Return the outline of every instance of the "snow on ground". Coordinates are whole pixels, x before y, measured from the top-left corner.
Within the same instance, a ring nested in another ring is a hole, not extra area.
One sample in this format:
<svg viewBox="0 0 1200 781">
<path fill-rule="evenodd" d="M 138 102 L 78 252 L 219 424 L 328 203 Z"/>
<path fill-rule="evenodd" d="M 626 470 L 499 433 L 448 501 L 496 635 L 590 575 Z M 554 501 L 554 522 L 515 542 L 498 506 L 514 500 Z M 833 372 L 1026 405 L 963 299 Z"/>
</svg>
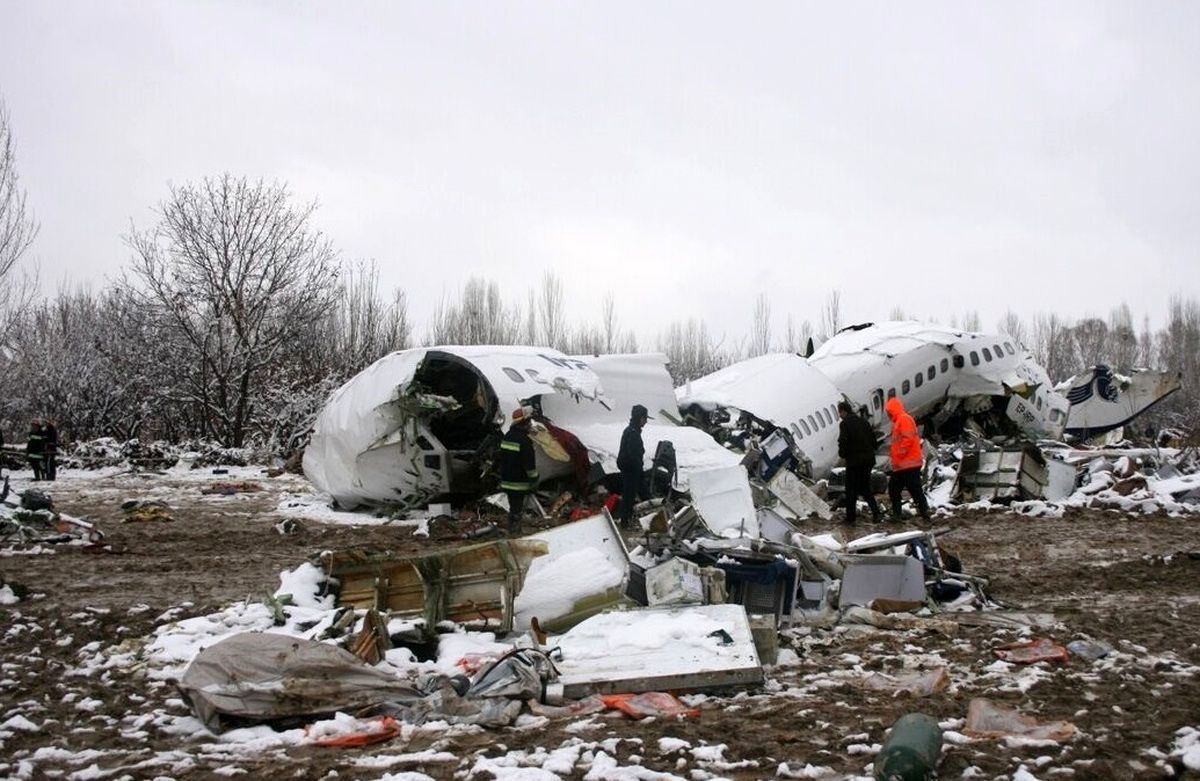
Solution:
<svg viewBox="0 0 1200 781">
<path fill-rule="evenodd" d="M 171 685 L 198 651 L 237 631 L 264 631 L 316 639 L 333 620 L 332 601 L 319 593 L 321 572 L 298 555 L 295 564 L 279 573 L 275 594 L 291 594 L 284 626 L 274 626 L 271 610 L 255 596 L 198 614 L 191 602 L 156 603 L 148 591 L 133 592 L 124 612 L 98 608 L 65 613 L 57 626 L 48 614 L 0 599 L 5 620 L 0 638 L 27 651 L 0 655 L 0 776 L 83 778 L 178 776 L 209 773 L 258 777 L 265 766 L 303 770 L 310 761 L 338 767 L 341 778 L 488 778 L 701 779 L 721 777 L 836 778 L 868 776 L 895 707 L 915 709 L 937 704 L 946 733 L 946 754 L 964 777 L 1053 779 L 1097 760 L 1081 753 L 1090 745 L 1122 746 L 1120 732 L 1105 725 L 1128 717 L 1129 703 L 1112 699 L 1115 684 L 1129 685 L 1164 704 L 1194 683 L 1200 672 L 1185 651 L 1154 651 L 1128 638 L 1106 637 L 1114 651 L 1097 661 L 1023 666 L 996 661 L 991 648 L 1048 634 L 1063 642 L 1073 638 L 1066 627 L 967 629 L 950 638 L 918 628 L 886 631 L 867 626 L 787 629 L 781 634 L 781 656 L 762 689 L 728 695 L 685 698 L 704 713 L 694 724 L 627 723 L 610 713 L 565 720 L 526 719 L 514 729 L 496 732 L 444 724 L 406 725 L 394 742 L 351 752 L 314 754 L 313 739 L 341 735 L 365 725 L 348 714 L 338 714 L 297 729 L 244 728 L 213 735 L 191 713 Z M 150 475 L 109 470 L 65 473 L 53 490 L 79 490 L 120 501 L 137 485 L 139 497 L 158 496 L 174 506 L 201 499 L 200 489 L 215 481 L 249 481 L 267 484 L 278 513 L 334 525 L 380 526 L 390 522 L 367 514 L 334 512 L 296 476 L 265 479 L 262 470 L 246 466 L 216 476 L 206 469 Z M 868 691 L 860 683 L 881 670 L 894 677 L 946 667 L 955 701 L 990 695 L 1042 718 L 1092 722 L 1076 742 L 1057 744 L 1017 737 L 998 741 L 964 735 L 961 708 L 947 712 L 943 701 Z M 433 672 L 452 674 L 508 651 L 513 645 L 491 634 L 455 630 L 441 635 L 434 659 L 420 663 L 405 649 L 395 649 L 380 666 L 401 677 Z M 1200 771 L 1200 730 L 1185 726 L 1170 740 L 1142 753 L 1146 770 L 1180 766 Z M 760 717 L 792 729 L 804 750 L 769 749 L 770 757 L 751 752 L 730 733 Z M 49 669 L 62 687 L 58 702 L 15 694 Z M 665 626 L 642 637 L 617 637 L 618 644 L 668 643 L 677 633 Z M 123 686 L 132 692 L 124 711 L 111 707 L 105 690 Z M 211 505 L 238 507 L 245 496 L 204 496 Z M 146 631 L 100 635 L 102 625 L 144 626 Z M 69 649 L 68 663 L 46 667 L 60 645 Z M 1060 690 L 1071 693 L 1070 706 L 1046 696 Z M 388 629 L 395 633 L 412 624 L 393 620 Z M 1182 611 L 1189 597 L 1167 597 Z M 994 762 L 998 751 L 1008 764 L 1002 773 Z M 119 736 L 106 742 L 91 741 L 97 733 Z M 399 530 L 407 535 L 420 524 L 411 520 Z M 1114 568 L 1129 556 L 1118 556 L 1104 563 Z M 595 569 L 596 562 L 575 562 L 577 568 Z M 1033 506 L 1014 508 L 1033 516 Z"/>
</svg>

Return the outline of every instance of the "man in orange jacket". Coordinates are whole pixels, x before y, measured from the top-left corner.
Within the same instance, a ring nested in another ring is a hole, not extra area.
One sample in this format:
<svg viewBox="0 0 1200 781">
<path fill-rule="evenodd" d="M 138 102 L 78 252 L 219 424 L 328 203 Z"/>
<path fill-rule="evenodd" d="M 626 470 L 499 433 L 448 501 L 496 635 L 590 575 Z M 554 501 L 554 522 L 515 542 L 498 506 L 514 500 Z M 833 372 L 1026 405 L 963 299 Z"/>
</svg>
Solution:
<svg viewBox="0 0 1200 781">
<path fill-rule="evenodd" d="M 888 487 L 892 519 L 898 522 L 901 518 L 900 510 L 902 490 L 907 490 L 923 519 L 929 520 L 928 504 L 922 488 L 921 475 L 923 464 L 922 444 L 915 421 L 905 410 L 901 401 L 893 396 L 886 402 L 885 409 L 892 422 L 890 453 L 892 469 Z"/>
</svg>

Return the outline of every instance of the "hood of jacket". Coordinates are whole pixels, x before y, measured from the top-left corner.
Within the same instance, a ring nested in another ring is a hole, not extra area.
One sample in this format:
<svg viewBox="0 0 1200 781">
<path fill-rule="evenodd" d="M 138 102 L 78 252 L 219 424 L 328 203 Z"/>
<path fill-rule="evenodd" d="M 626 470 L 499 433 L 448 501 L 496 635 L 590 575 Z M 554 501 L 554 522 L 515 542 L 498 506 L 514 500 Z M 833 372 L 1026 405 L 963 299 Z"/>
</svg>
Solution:
<svg viewBox="0 0 1200 781">
<path fill-rule="evenodd" d="M 893 421 L 899 416 L 906 413 L 906 411 L 902 403 L 898 397 L 893 397 L 888 399 L 885 405 L 885 410 L 889 416 Z"/>
</svg>

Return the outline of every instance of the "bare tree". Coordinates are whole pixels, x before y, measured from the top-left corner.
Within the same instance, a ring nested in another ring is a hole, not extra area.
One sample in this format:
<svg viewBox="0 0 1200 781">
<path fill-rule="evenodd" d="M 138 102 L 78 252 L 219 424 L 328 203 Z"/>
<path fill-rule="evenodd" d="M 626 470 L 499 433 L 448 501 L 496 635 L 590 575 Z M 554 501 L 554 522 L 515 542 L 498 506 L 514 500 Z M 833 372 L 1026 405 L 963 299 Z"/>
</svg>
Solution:
<svg viewBox="0 0 1200 781">
<path fill-rule="evenodd" d="M 963 315 L 961 322 L 961 328 L 966 331 L 977 332 L 981 331 L 982 325 L 978 312 L 974 310 L 970 310 Z"/>
<path fill-rule="evenodd" d="M 751 339 L 748 353 L 748 357 L 754 357 L 769 353 L 771 346 L 771 311 L 770 304 L 765 294 L 760 293 L 755 302 L 753 313 L 753 322 Z"/>
<path fill-rule="evenodd" d="M 1027 342 L 1026 335 L 1026 329 L 1024 324 L 1017 313 L 1009 308 L 998 324 L 998 331 L 1011 337 L 1018 343 L 1024 346 Z"/>
<path fill-rule="evenodd" d="M 618 323 L 615 308 L 615 299 L 613 294 L 610 290 L 605 295 L 602 301 L 602 315 L 603 349 L 606 354 L 613 354 L 618 336 Z"/>
<path fill-rule="evenodd" d="M 828 295 L 822 309 L 821 328 L 821 335 L 825 338 L 829 338 L 838 332 L 841 327 L 841 295 L 839 290 L 833 289 Z"/>
<path fill-rule="evenodd" d="M 797 353 L 801 352 L 801 345 L 796 327 L 794 321 L 793 315 L 789 313 L 786 320 L 783 349 L 784 352 L 793 353 Z"/>
<path fill-rule="evenodd" d="M 902 307 L 896 305 L 889 311 L 889 320 L 894 321 L 902 321 L 908 319 Z"/>
<path fill-rule="evenodd" d="M 1123 302 L 1110 312 L 1108 323 L 1108 343 L 1106 347 L 1106 360 L 1112 367 L 1121 371 L 1128 371 L 1137 364 L 1139 350 L 1138 337 L 1134 327 L 1132 315 L 1127 303 Z"/>
<path fill-rule="evenodd" d="M 32 243 L 38 232 L 39 226 L 27 208 L 26 195 L 18 184 L 15 147 L 6 106 L 0 100 L 0 281 L 3 281 Z"/>
<path fill-rule="evenodd" d="M 1144 316 L 1143 319 L 1142 331 L 1139 337 L 1139 363 L 1141 367 L 1151 367 L 1155 365 L 1155 358 L 1156 358 L 1153 334 L 1151 329 L 1149 316 Z"/>
<path fill-rule="evenodd" d="M 730 363 L 730 355 L 721 349 L 720 343 L 712 338 L 705 324 L 693 318 L 684 323 L 674 322 L 658 337 L 658 349 L 667 356 L 671 376 L 676 385 L 707 375 Z"/>
<path fill-rule="evenodd" d="M 1103 320 L 1096 317 L 1085 317 L 1079 321 L 1070 329 L 1073 351 L 1073 369 L 1082 369 L 1107 362 L 1107 347 L 1110 342 L 1108 324 Z"/>
<path fill-rule="evenodd" d="M 1065 379 L 1074 373 L 1078 367 L 1074 366 L 1071 354 L 1071 339 L 1070 326 L 1055 313 L 1037 315 L 1034 320 L 1029 348 L 1037 362 L 1045 368 L 1052 379 L 1057 380 Z"/>
<path fill-rule="evenodd" d="M 520 337 L 520 311 L 515 308 L 511 310 L 504 305 L 497 282 L 472 277 L 461 290 L 458 302 L 449 302 L 444 297 L 435 310 L 430 328 L 429 343 L 447 345 L 514 344 Z"/>
<path fill-rule="evenodd" d="M 546 271 L 543 276 L 538 309 L 541 343 L 545 346 L 557 349 L 563 347 L 567 329 L 565 320 L 564 299 L 562 282 L 553 271 Z"/>
<path fill-rule="evenodd" d="M 527 345 L 537 345 L 539 340 L 538 337 L 538 321 L 537 316 L 538 310 L 536 294 L 534 290 L 530 288 L 527 294 L 527 305 L 525 323 L 522 338 L 523 343 Z"/>
<path fill-rule="evenodd" d="M 39 230 L 39 226 L 27 205 L 25 192 L 19 187 L 16 163 L 16 153 L 7 110 L 4 103 L 0 100 L 0 328 L 7 333 L 10 318 L 15 310 L 32 298 L 36 284 L 32 277 L 26 277 L 22 283 L 16 282 L 13 277 L 14 268 L 33 242 Z"/>
<path fill-rule="evenodd" d="M 337 274 L 336 253 L 326 238 L 310 225 L 315 204 L 293 207 L 286 186 L 227 175 L 170 189 L 170 197 L 158 206 L 159 224 L 145 232 L 133 228 L 127 240 L 134 253 L 129 289 L 157 313 L 162 327 L 177 333 L 190 352 L 181 358 L 191 363 L 190 393 L 202 410 L 207 431 L 228 446 L 242 446 L 253 410 L 251 390 L 254 379 L 279 361 L 294 335 L 324 316 L 333 299 Z"/>
</svg>

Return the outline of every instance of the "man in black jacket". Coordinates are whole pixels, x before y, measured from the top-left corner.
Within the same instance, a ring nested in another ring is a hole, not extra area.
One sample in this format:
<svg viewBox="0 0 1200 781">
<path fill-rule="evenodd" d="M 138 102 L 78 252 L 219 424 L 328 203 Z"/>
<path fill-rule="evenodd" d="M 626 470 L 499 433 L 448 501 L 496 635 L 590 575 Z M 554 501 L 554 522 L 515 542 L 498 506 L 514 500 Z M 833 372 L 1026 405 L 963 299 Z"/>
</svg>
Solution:
<svg viewBox="0 0 1200 781">
<path fill-rule="evenodd" d="M 634 526 L 634 507 L 643 490 L 644 462 L 645 449 L 641 432 L 649 418 L 648 412 L 645 406 L 639 404 L 632 407 L 630 421 L 622 435 L 617 461 L 622 480 L 621 501 L 618 510 L 618 519 L 623 527 L 630 528 Z"/>
<path fill-rule="evenodd" d="M 26 456 L 33 472 L 33 481 L 41 481 L 45 473 L 44 467 L 45 455 L 45 433 L 43 423 L 40 418 L 34 418 L 27 438 L 26 449 Z"/>
<path fill-rule="evenodd" d="M 838 453 L 845 463 L 845 477 L 846 525 L 855 525 L 858 496 L 864 496 L 876 522 L 883 516 L 870 486 L 870 475 L 874 465 L 877 446 L 874 432 L 867 421 L 854 412 L 850 403 L 843 401 L 837 404 L 838 414 L 841 419 L 838 442 Z"/>
<path fill-rule="evenodd" d="M 43 425 L 43 438 L 44 458 L 43 467 L 45 480 L 54 481 L 56 477 L 58 442 L 58 433 L 54 418 L 46 418 Z"/>
<path fill-rule="evenodd" d="M 538 475 L 534 448 L 528 432 L 532 414 L 528 408 L 522 407 L 512 411 L 511 424 L 500 445 L 500 489 L 506 493 L 509 504 L 508 524 L 510 533 L 520 532 L 522 515 L 526 496 L 533 490 L 537 483 Z"/>
</svg>

